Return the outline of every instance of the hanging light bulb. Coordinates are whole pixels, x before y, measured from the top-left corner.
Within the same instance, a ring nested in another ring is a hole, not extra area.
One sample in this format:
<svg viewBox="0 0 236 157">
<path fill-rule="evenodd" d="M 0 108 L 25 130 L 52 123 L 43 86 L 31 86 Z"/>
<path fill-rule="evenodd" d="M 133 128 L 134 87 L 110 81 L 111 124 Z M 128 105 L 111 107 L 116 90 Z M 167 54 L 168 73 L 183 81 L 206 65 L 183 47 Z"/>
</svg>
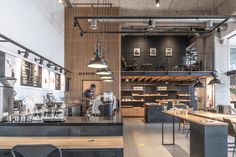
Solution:
<svg viewBox="0 0 236 157">
<path fill-rule="evenodd" d="M 99 48 L 97 48 L 96 51 L 96 56 L 93 58 L 91 60 L 87 65 L 88 66 L 86 67 L 99 69 L 106 68 L 108 67 L 108 65 L 105 59 L 100 57 L 101 53 Z"/>
<path fill-rule="evenodd" d="M 157 8 L 160 7 L 160 0 L 156 0 L 156 6 Z"/>
<path fill-rule="evenodd" d="M 58 3 L 62 4 L 63 2 L 63 0 L 58 0 Z"/>
<path fill-rule="evenodd" d="M 102 69 L 98 69 L 96 72 L 97 75 L 111 75 L 112 73 L 110 69 L 108 68 L 104 68 Z"/>
</svg>

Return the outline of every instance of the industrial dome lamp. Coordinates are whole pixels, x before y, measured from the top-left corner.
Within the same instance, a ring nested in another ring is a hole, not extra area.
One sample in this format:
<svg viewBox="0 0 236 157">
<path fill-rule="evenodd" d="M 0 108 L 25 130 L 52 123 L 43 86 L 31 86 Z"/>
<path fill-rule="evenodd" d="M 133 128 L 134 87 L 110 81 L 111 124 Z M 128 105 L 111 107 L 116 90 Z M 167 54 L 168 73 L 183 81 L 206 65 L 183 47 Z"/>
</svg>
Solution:
<svg viewBox="0 0 236 157">
<path fill-rule="evenodd" d="M 101 51 L 99 47 L 99 44 L 96 49 L 95 57 L 91 59 L 87 65 L 88 66 L 86 67 L 99 69 L 106 68 L 108 67 L 108 65 L 106 61 L 101 55 Z"/>
<path fill-rule="evenodd" d="M 97 75 L 111 75 L 112 73 L 110 69 L 108 68 L 104 68 L 102 69 L 98 69 L 96 72 Z"/>
<path fill-rule="evenodd" d="M 213 85 L 222 84 L 221 80 L 218 78 L 217 79 L 218 75 L 217 71 L 214 71 L 213 74 L 214 78 L 207 84 L 209 85 Z"/>
<path fill-rule="evenodd" d="M 204 88 L 205 86 L 200 80 L 199 78 L 195 84 L 194 83 L 194 88 Z"/>
</svg>

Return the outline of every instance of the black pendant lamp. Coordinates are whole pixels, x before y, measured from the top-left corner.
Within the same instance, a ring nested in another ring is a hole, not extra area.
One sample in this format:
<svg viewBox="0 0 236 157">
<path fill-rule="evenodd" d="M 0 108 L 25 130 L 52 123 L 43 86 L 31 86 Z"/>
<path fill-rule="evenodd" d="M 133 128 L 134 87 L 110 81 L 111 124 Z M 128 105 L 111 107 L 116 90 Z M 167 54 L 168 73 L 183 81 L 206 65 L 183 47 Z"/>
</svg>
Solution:
<svg viewBox="0 0 236 157">
<path fill-rule="evenodd" d="M 207 84 L 210 85 L 222 84 L 220 79 L 219 79 L 216 77 L 215 77 Z"/>
<path fill-rule="evenodd" d="M 87 65 L 88 66 L 86 67 L 99 69 L 106 68 L 108 67 L 108 65 L 105 59 L 101 57 L 101 52 L 99 48 L 100 47 L 97 47 L 96 52 L 96 56 L 93 58 L 91 60 Z"/>
<path fill-rule="evenodd" d="M 213 85 L 222 84 L 221 80 L 218 78 L 217 79 L 218 75 L 217 71 L 214 71 L 213 74 L 214 78 L 207 84 L 209 85 Z"/>
<path fill-rule="evenodd" d="M 205 86 L 204 85 L 200 80 L 199 78 L 195 84 L 194 83 L 194 88 L 204 88 Z"/>
<path fill-rule="evenodd" d="M 111 75 L 100 75 L 100 77 L 99 75 L 100 79 L 105 80 L 112 79 L 114 77 Z"/>
<path fill-rule="evenodd" d="M 110 69 L 108 68 L 104 68 L 102 69 L 98 69 L 96 72 L 97 75 L 111 75 L 112 73 Z"/>
<path fill-rule="evenodd" d="M 113 82 L 114 80 L 114 78 L 112 77 L 109 79 L 103 79 L 104 82 Z"/>
</svg>

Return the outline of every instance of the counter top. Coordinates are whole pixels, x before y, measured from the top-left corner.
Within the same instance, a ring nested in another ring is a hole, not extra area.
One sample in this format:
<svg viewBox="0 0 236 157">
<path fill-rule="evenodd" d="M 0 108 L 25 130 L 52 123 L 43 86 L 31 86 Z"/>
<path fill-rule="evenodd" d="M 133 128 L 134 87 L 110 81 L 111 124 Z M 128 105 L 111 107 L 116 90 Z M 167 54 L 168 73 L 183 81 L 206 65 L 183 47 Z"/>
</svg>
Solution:
<svg viewBox="0 0 236 157">
<path fill-rule="evenodd" d="M 213 113 L 204 111 L 192 111 L 194 112 L 189 112 L 189 114 L 201 117 L 215 120 L 222 121 L 223 121 L 223 118 L 229 119 L 234 123 L 236 124 L 236 115 L 229 115 L 217 113 Z"/>
<path fill-rule="evenodd" d="M 173 116 L 184 120 L 188 120 L 187 121 L 195 123 L 206 126 L 215 126 L 224 125 L 228 125 L 227 123 L 221 122 L 207 118 L 202 117 L 190 114 L 185 115 L 173 114 L 175 113 L 168 111 L 166 111 L 162 113 L 167 114 L 171 116 Z"/>
<path fill-rule="evenodd" d="M 121 117 L 119 116 L 116 116 L 112 117 L 89 117 L 91 118 L 83 117 L 66 117 L 66 121 L 62 122 L 45 122 L 41 121 L 23 122 L 2 122 L 1 121 L 0 126 L 116 126 L 123 125 L 123 122 Z"/>
<path fill-rule="evenodd" d="M 98 137 L 93 136 L 89 137 L 0 137 L 0 148 L 3 149 L 10 149 L 14 146 L 20 144 L 51 144 L 56 146 L 60 148 L 61 149 L 95 149 L 114 148 L 123 148 L 123 137 L 121 136 L 102 136 Z"/>
</svg>

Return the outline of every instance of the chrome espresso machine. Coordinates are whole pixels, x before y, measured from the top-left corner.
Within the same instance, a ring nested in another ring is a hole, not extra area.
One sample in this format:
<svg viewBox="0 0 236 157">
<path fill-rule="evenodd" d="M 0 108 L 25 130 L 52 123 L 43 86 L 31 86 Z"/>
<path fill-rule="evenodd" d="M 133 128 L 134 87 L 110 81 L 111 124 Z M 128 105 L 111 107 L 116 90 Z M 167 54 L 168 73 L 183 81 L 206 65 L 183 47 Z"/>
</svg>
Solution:
<svg viewBox="0 0 236 157">
<path fill-rule="evenodd" d="M 5 121 L 7 121 L 8 116 L 12 114 L 13 113 L 13 109 L 14 93 L 13 85 L 15 84 L 16 80 L 15 78 L 7 77 L 1 77 L 0 80 L 0 122 Z"/>
</svg>

